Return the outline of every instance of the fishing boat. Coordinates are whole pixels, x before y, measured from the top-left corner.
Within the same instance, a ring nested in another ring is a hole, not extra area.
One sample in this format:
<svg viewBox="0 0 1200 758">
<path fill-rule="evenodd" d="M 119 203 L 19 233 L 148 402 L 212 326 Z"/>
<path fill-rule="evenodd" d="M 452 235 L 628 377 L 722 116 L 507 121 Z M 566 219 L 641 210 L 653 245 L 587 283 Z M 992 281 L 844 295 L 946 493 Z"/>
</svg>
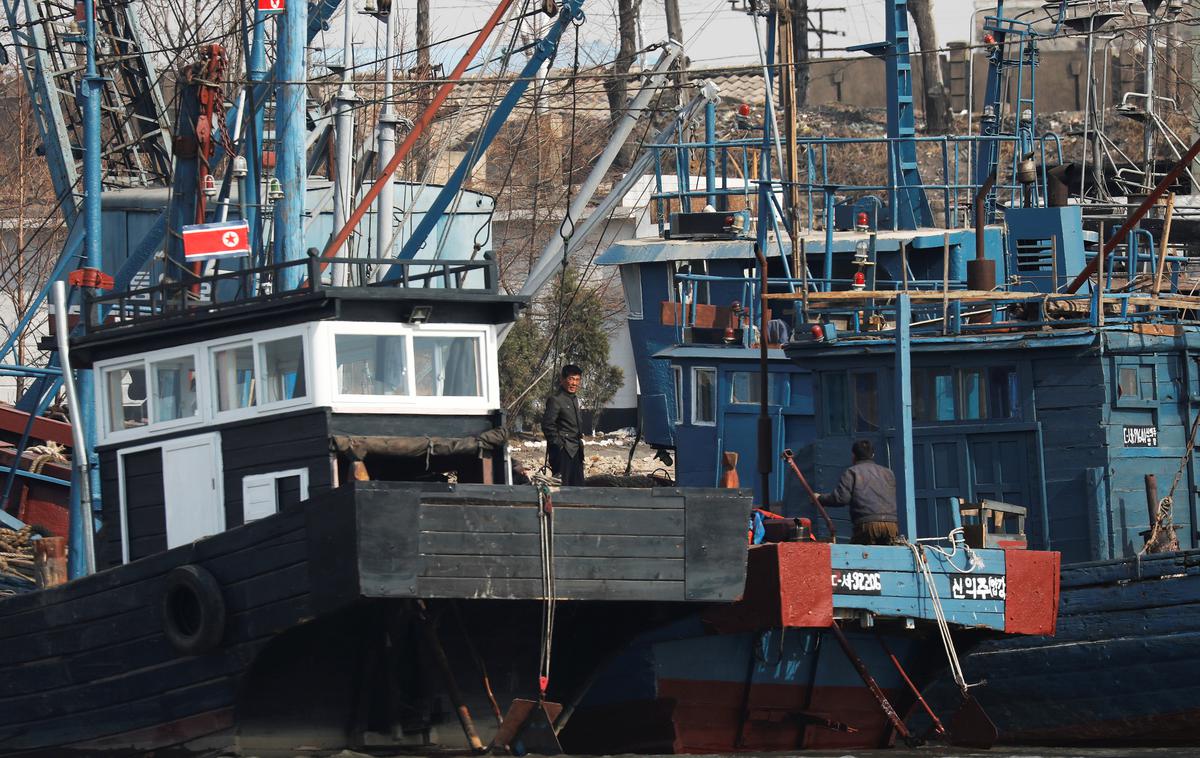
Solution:
<svg viewBox="0 0 1200 758">
<path fill-rule="evenodd" d="M 649 442 L 674 454 L 680 483 L 712 484 L 730 453 L 763 500 L 785 515 L 823 523 L 809 501 L 806 481 L 827 492 L 845 465 L 851 440 L 867 437 L 897 474 L 909 538 L 966 533 L 970 544 L 1003 546 L 1009 559 L 1027 548 L 1059 551 L 1064 560 L 1056 636 L 987 641 L 964 658 L 965 677 L 998 726 L 1001 741 L 1035 744 L 1193 744 L 1185 724 L 1197 705 L 1185 662 L 1194 656 L 1195 468 L 1195 301 L 1191 260 L 1169 244 L 1170 213 L 1154 203 L 1191 186 L 1186 167 L 1200 147 L 1110 170 L 1099 157 L 1070 164 L 1056 135 L 1038 127 L 1032 81 L 1040 32 L 1029 22 L 1007 17 L 1001 4 L 984 21 L 989 66 L 980 135 L 927 139 L 914 135 L 904 9 L 887 14 L 887 42 L 863 48 L 883 57 L 889 85 L 887 138 L 783 137 L 786 172 L 777 168 L 770 97 L 761 116 L 762 137 L 685 141 L 655 146 L 673 165 L 704 166 L 704 177 L 659 185 L 663 234 L 615 244 L 599 262 L 620 267 L 643 390 L 643 426 Z M 851 151 L 874 143 L 886 154 L 887 177 L 876 182 L 842 181 Z M 1050 25 L 1093 31 L 1115 17 L 1067 16 L 1064 7 Z M 1105 179 L 1075 184 L 1090 175 L 1125 178 L 1123 190 Z M 850 525 L 835 515 L 826 531 L 844 534 Z M 940 201 L 944 224 L 931 227 L 929 211 Z M 765 434 L 782 443 L 767 454 L 757 440 Z M 814 208 L 823 208 L 824 229 L 814 228 Z M 758 206 L 756 229 L 741 208 Z M 757 187 L 730 178 L 756 174 Z M 1170 10 L 1146 3 L 1153 18 Z M 1155 118 L 1139 114 L 1151 131 Z"/>
<path fill-rule="evenodd" d="M 172 166 L 148 163 L 171 155 L 157 111 L 116 124 L 133 140 L 101 155 L 101 90 L 128 92 L 155 80 L 129 9 L 83 10 L 83 104 L 75 111 L 83 150 L 58 140 L 71 132 L 54 106 L 42 113 L 55 180 L 67 181 L 81 158 L 85 202 L 69 206 L 70 234 L 54 275 L 34 307 L 53 294 L 56 350 L 50 367 L 18 367 L 37 378 L 19 403 L 31 428 L 60 382 L 67 390 L 72 449 L 68 536 L 36 539 L 38 586 L 0 598 L 0 753 L 10 755 L 254 753 L 383 748 L 556 752 L 751 750 L 828 746 L 879 746 L 916 738 L 896 715 L 920 701 L 919 686 L 978 637 L 1053 633 L 1057 603 L 1057 555 L 968 547 L 962 540 L 868 548 L 815 539 L 809 524 L 756 511 L 752 490 L 735 487 L 573 488 L 540 474 L 529 484 L 513 485 L 499 391 L 497 345 L 528 299 L 500 292 L 496 264 L 485 246 L 493 199 L 476 193 L 464 204 L 463 180 L 566 30 L 583 21 L 581 0 L 544 7 L 554 21 L 444 187 L 396 183 L 395 170 L 513 4 L 503 1 L 397 150 L 381 150 L 379 179 L 357 188 L 341 163 L 332 184 L 309 186 L 302 40 L 318 31 L 337 4 L 272 3 L 255 15 L 246 95 L 229 115 L 218 112 L 227 59 L 221 46 L 207 45 L 184 75 Z M 166 187 L 119 190 L 107 199 L 152 211 L 101 250 L 103 168 L 131 182 L 166 176 Z M 264 163 L 265 23 L 279 13 L 272 173 Z M 991 726 L 966 690 L 962 717 L 949 728 L 960 741 L 990 742 Z M 379 246 L 345 245 L 378 197 Z M 337 155 L 352 155 L 353 123 L 339 120 Z M 42 47 L 21 60 L 32 80 L 46 74 Z M 412 211 L 396 228 L 390 201 L 398 194 Z M 140 171 L 114 172 L 114 157 L 127 157 Z M 346 117 L 351 94 L 339 90 L 337 116 Z M 109 64 L 123 66 L 121 78 L 100 75 Z M 662 81 L 673 47 L 651 79 Z"/>
</svg>

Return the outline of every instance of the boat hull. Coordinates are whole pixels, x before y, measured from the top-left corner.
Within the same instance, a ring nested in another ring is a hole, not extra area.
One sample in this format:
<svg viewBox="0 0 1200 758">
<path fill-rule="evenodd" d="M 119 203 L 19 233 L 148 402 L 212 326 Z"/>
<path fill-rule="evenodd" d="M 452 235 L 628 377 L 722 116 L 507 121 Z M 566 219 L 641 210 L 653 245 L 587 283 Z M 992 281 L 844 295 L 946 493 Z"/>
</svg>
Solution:
<svg viewBox="0 0 1200 758">
<path fill-rule="evenodd" d="M 640 640 L 610 666 L 561 736 L 568 752 L 578 747 L 600 752 L 714 753 L 808 749 L 863 749 L 888 747 L 896 736 L 891 724 L 829 629 L 776 629 L 736 634 L 704 635 L 692 619 Z M 904 715 L 916 701 L 886 651 L 891 650 L 917 686 L 927 683 L 945 662 L 939 640 L 897 625 L 867 629 L 846 629 L 849 643 L 899 713 Z M 615 733 L 605 726 L 613 722 L 640 726 Z M 641 695 L 630 702 L 630 693 Z"/>
<path fill-rule="evenodd" d="M 999 728 L 1001 741 L 1011 744 L 1176 746 L 1200 744 L 1194 721 L 1200 714 L 1200 688 L 1195 675 L 1195 661 L 1200 659 L 1200 551 L 1072 566 L 1063 570 L 1060 613 L 1056 636 L 985 641 L 964 662 L 969 681 L 987 680 L 975 693 Z"/>
<path fill-rule="evenodd" d="M 505 492 L 468 487 L 414 488 L 372 481 L 326 493 L 281 513 L 53 588 L 0 600 L 0 755 L 59 756 L 76 753 L 186 755 L 230 747 L 250 751 L 361 747 L 369 744 L 466 749 L 469 741 L 455 716 L 457 688 L 485 745 L 498 725 L 482 682 L 485 671 L 499 709 L 518 697 L 536 697 L 543 606 L 537 578 L 525 578 L 532 559 L 512 547 L 525 542 L 524 521 L 536 526 L 537 498 L 530 488 Z M 694 503 L 686 490 L 579 492 L 577 506 L 566 489 L 556 492 L 556 572 L 561 578 L 558 609 L 551 697 L 567 700 L 588 679 L 595 661 L 604 660 L 637 635 L 691 614 L 703 603 L 745 585 L 744 494 L 703 492 Z M 219 599 L 198 592 L 200 607 L 219 602 L 222 614 L 172 617 L 171 591 L 181 572 L 211 577 Z M 430 547 L 430 534 L 477 538 L 494 548 L 479 572 L 480 557 L 445 558 Z M 216 641 L 200 650 L 181 647 L 178 624 L 203 629 L 216 618 Z M 688 552 L 684 521 L 712 526 L 703 551 Z M 602 556 L 613 548 L 647 555 L 643 560 L 576 559 L 579 550 Z M 597 499 L 607 496 L 619 504 L 620 524 L 607 529 Z M 651 581 L 662 564 L 705 584 Z M 657 532 L 639 533 L 642 519 L 660 525 Z M 488 530 L 494 521 L 511 531 Z"/>
</svg>

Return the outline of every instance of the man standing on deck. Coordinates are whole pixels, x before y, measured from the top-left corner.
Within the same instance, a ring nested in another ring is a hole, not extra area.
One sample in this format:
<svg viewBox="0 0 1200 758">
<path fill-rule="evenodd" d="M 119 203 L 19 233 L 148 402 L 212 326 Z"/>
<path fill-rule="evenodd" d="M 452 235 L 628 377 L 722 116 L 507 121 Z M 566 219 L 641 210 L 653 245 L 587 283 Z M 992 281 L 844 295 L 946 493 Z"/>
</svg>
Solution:
<svg viewBox="0 0 1200 758">
<path fill-rule="evenodd" d="M 852 543 L 868 545 L 889 545 L 894 543 L 898 535 L 895 476 L 889 469 L 875 463 L 873 446 L 869 439 L 860 439 L 852 444 L 853 464 L 844 471 L 837 486 L 833 492 L 815 496 L 823 506 L 849 506 L 853 529 Z"/>
<path fill-rule="evenodd" d="M 561 369 L 559 387 L 546 401 L 542 425 L 547 444 L 548 461 L 552 472 L 560 478 L 564 486 L 584 486 L 584 476 L 582 422 L 577 393 L 581 385 L 582 370 L 574 364 L 567 364 Z"/>
</svg>

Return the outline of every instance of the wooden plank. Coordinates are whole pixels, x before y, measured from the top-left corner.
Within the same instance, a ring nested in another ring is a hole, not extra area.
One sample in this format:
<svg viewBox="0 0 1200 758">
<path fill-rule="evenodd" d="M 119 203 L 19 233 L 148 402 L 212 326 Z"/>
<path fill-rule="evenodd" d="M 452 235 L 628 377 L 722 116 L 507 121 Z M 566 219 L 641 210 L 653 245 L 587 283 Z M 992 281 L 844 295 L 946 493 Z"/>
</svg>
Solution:
<svg viewBox="0 0 1200 758">
<path fill-rule="evenodd" d="M 31 429 L 31 438 L 38 440 L 52 441 L 71 448 L 73 444 L 70 424 L 63 422 L 43 417 L 35 417 Z M 8 404 L 0 404 L 0 428 L 15 434 L 22 434 L 28 424 L 29 414 Z"/>
<path fill-rule="evenodd" d="M 711 495 L 692 493 L 687 496 L 685 553 L 686 559 L 686 596 L 688 600 L 732 601 L 741 597 L 745 589 L 748 547 L 744 531 L 751 505 L 751 498 L 732 492 L 727 495 L 715 493 Z"/>
<path fill-rule="evenodd" d="M 684 533 L 684 511 L 675 509 L 643 509 L 612 507 L 604 508 L 576 508 L 569 506 L 554 507 L 554 529 L 557 534 L 579 534 L 680 536 Z M 477 505 L 459 506 L 422 503 L 418 528 L 423 531 L 464 531 L 520 533 L 537 533 L 538 527 L 536 506 L 483 506 Z"/>
<path fill-rule="evenodd" d="M 357 556 L 360 592 L 366 597 L 412 597 L 417 589 L 417 579 L 420 569 L 419 542 L 419 520 L 424 511 L 419 492 L 356 492 L 355 505 L 357 516 Z"/>
<path fill-rule="evenodd" d="M 136 701 L 114 704 L 102 701 L 99 708 L 89 711 L 84 718 L 75 713 L 29 724 L 5 739 L 5 749 L 13 751 L 56 747 L 65 744 L 148 727 L 184 718 L 190 715 L 231 706 L 236 692 L 236 678 L 224 677 L 166 693 L 142 698 Z M 98 729 L 97 724 L 104 724 L 104 729 Z"/>
<path fill-rule="evenodd" d="M 969 302 L 1005 301 L 1019 302 L 1034 300 L 1050 302 L 1069 301 L 1082 301 L 1080 296 L 1048 296 L 1042 293 L 991 291 L 957 290 L 944 294 L 940 291 L 924 290 L 908 290 L 907 294 L 912 302 L 941 302 L 944 298 L 952 301 Z M 806 293 L 809 303 L 859 301 L 871 300 L 888 302 L 895 300 L 900 291 L 894 290 L 870 290 L 852 291 L 814 292 Z M 1127 300 L 1131 307 L 1138 306 L 1191 309 L 1200 308 L 1200 297 L 1175 296 L 1169 298 L 1161 297 L 1156 299 L 1146 296 L 1117 297 L 1104 296 L 1105 303 L 1121 304 Z M 797 300 L 805 298 L 805 293 L 768 293 L 764 297 L 769 300 Z"/>
<path fill-rule="evenodd" d="M 0 664 L 13 664 L 45 657 L 64 657 L 87 651 L 105 651 L 110 646 L 161 628 L 160 610 L 161 580 L 155 579 L 130 587 L 127 594 L 137 596 L 137 603 L 122 602 L 120 611 L 95 617 L 93 608 L 86 608 L 94 617 L 77 623 L 63 622 L 48 626 L 45 630 L 6 640 L 0 647 Z M 234 615 L 305 592 L 307 587 L 307 565 L 295 563 L 296 555 L 303 557 L 305 546 L 301 544 L 288 546 L 279 546 L 245 556 L 233 555 L 222 565 L 210 562 L 207 566 L 222 585 L 228 613 Z M 119 603 L 108 603 L 109 608 Z"/>
<path fill-rule="evenodd" d="M 682 559 L 556 557 L 554 561 L 554 574 L 557 581 L 578 580 L 605 580 L 634 581 L 657 580 L 679 581 L 684 579 L 684 563 Z M 542 559 L 537 557 L 491 556 L 425 556 L 421 562 L 420 577 L 456 577 L 490 579 L 540 579 L 542 575 Z"/>
<path fill-rule="evenodd" d="M 1143 578 L 1154 578 L 1170 574 L 1183 573 L 1193 574 L 1200 572 L 1200 549 L 1183 552 L 1155 555 L 1139 556 L 1135 558 L 1098 562 L 1086 565 L 1064 568 L 1061 577 L 1061 585 L 1062 589 L 1100 584 L 1109 584 Z"/>
<path fill-rule="evenodd" d="M 897 546 L 866 546 L 841 543 L 831 546 L 831 566 L 836 569 L 881 570 L 912 572 L 916 570 L 914 557 L 909 547 Z M 925 550 L 926 559 L 934 573 L 955 573 L 966 564 L 966 557 L 961 553 L 952 560 L 938 552 Z M 986 566 L 979 573 L 1004 574 L 1004 551 L 996 549 L 975 550 Z"/>
<path fill-rule="evenodd" d="M 556 583 L 556 597 L 561 600 L 611 600 L 634 601 L 685 601 L 683 581 L 610 581 L 564 580 Z M 512 579 L 488 580 L 456 578 L 422 577 L 419 581 L 419 596 L 434 598 L 517 599 L 542 599 L 540 579 Z"/>
<path fill-rule="evenodd" d="M 0 615 L 0 641 L 35 632 L 43 633 L 54 627 L 74 625 L 93 619 L 103 618 L 139 607 L 145 602 L 145 597 L 156 597 L 163 577 L 173 567 L 187 563 L 201 563 L 224 581 L 233 581 L 256 568 L 255 555 L 267 557 L 269 549 L 278 545 L 298 544 L 298 534 L 287 532 L 263 541 L 259 546 L 247 545 L 238 551 L 215 555 L 208 559 L 193 560 L 197 542 L 142 561 L 69 583 L 61 587 L 33 594 L 33 599 L 45 602 L 21 607 L 20 612 Z M 123 576 L 127 581 L 120 582 L 113 579 Z M 7 606 L 8 602 L 0 604 L 0 610 Z"/>
<path fill-rule="evenodd" d="M 358 527 L 357 501 L 364 494 L 356 486 L 340 488 L 329 495 L 315 498 L 322 501 L 335 500 L 335 507 L 310 507 L 305 509 L 306 526 L 305 537 L 308 543 L 310 573 L 309 580 L 313 607 L 320 612 L 330 612 L 357 598 L 359 587 L 359 570 L 357 537 Z"/>
<path fill-rule="evenodd" d="M 919 618 L 932 621 L 935 617 L 932 603 L 927 599 L 912 601 L 900 598 L 860 595 L 844 595 L 834 594 L 834 609 L 857 609 L 868 610 L 879 615 L 897 618 Z M 949 623 L 967 626 L 984 626 L 1003 631 L 1005 619 L 1003 601 L 944 600 L 940 603 Z"/>
<path fill-rule="evenodd" d="M 1060 604 L 1060 616 L 1079 614 L 1175 606 L 1196 602 L 1200 597 L 1200 579 L 1194 574 L 1176 579 L 1165 579 L 1134 582 L 1129 584 L 1111 585 L 1078 588 L 1062 593 Z"/>
<path fill-rule="evenodd" d="M 555 533 L 554 547 L 556 556 L 565 557 L 660 558 L 684 558 L 683 539 L 645 536 L 568 534 Z M 539 538 L 536 534 L 423 531 L 420 536 L 419 551 L 426 555 L 496 555 L 539 556 Z"/>
<path fill-rule="evenodd" d="M 0 724 L 5 723 L 5 716 L 13 710 L 21 710 L 26 719 L 37 717 L 24 709 L 31 703 L 48 703 L 56 714 L 69 707 L 79 714 L 99 705 L 192 685 L 204 679 L 243 669 L 253 661 L 253 651 L 266 642 L 266 637 L 291 627 L 304 618 L 306 607 L 301 598 L 285 598 L 276 602 L 231 615 L 223 644 L 208 656 L 184 656 L 170 646 L 156 625 L 150 634 L 138 639 L 131 639 L 128 633 L 117 644 L 104 648 L 110 655 L 98 655 L 94 652 L 77 654 L 68 658 L 54 658 L 66 666 L 70 684 L 56 689 L 46 688 L 44 696 L 27 691 L 0 701 Z"/>
</svg>

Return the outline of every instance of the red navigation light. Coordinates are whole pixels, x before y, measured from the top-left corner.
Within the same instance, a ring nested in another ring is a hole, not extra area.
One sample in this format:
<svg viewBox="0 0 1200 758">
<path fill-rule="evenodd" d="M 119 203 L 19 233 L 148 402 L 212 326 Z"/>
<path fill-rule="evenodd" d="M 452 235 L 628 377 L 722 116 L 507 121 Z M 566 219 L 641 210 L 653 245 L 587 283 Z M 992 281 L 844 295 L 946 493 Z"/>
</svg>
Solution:
<svg viewBox="0 0 1200 758">
<path fill-rule="evenodd" d="M 869 223 L 869 215 L 865 212 L 859 212 L 857 215 L 857 226 L 862 227 L 868 227 Z"/>
<path fill-rule="evenodd" d="M 863 271 L 859 271 L 855 273 L 853 281 L 853 286 L 855 290 L 860 290 L 864 289 L 865 285 L 865 277 Z"/>
<path fill-rule="evenodd" d="M 820 324 L 813 324 L 810 328 L 810 332 L 814 340 L 818 341 L 822 341 L 824 338 L 824 330 Z"/>
<path fill-rule="evenodd" d="M 989 45 L 993 45 L 996 41 L 994 36 L 990 33 L 986 33 L 983 38 L 984 44 Z"/>
<path fill-rule="evenodd" d="M 749 104 L 745 103 L 741 103 L 737 108 L 737 114 L 743 118 L 751 116 L 751 108 Z"/>
</svg>

